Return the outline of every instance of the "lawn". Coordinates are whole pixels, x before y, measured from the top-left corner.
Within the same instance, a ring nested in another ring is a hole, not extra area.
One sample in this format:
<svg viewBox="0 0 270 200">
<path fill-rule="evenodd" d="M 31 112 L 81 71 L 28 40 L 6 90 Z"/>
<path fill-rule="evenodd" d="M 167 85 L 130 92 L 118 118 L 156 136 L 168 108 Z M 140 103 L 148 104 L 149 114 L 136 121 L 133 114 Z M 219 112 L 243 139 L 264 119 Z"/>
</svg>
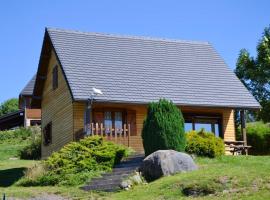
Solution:
<svg viewBox="0 0 270 200">
<path fill-rule="evenodd" d="M 225 156 L 220 158 L 214 159 L 200 158 L 195 160 L 201 168 L 197 171 L 179 174 L 173 176 L 162 178 L 147 185 L 138 186 L 131 191 L 126 191 L 111 195 L 111 199 L 138 199 L 142 200 L 161 199 L 183 199 L 187 198 L 183 193 L 191 192 L 195 193 L 208 194 L 208 195 L 198 197 L 195 199 L 270 199 L 270 157 L 266 156 L 257 157 L 251 156 Z"/>
<path fill-rule="evenodd" d="M 41 161 L 27 160 L 22 160 L 18 159 L 18 151 L 26 145 L 28 141 L 14 140 L 8 140 L 10 141 L 0 143 L 0 200 L 2 194 L 5 194 L 7 198 L 12 197 L 19 197 L 23 199 L 36 196 L 41 196 L 45 194 L 55 194 L 60 195 L 64 197 L 75 199 L 96 199 L 97 195 L 90 192 L 85 192 L 81 190 L 77 187 L 24 187 L 16 186 L 16 182 L 24 175 L 24 170 L 34 165 L 39 163 Z M 101 194 L 99 194 L 97 198 L 101 198 Z"/>
<path fill-rule="evenodd" d="M 85 192 L 76 187 L 66 187 L 62 186 L 48 187 L 24 187 L 16 186 L 16 182 L 23 176 L 23 172 L 26 168 L 38 163 L 40 161 L 13 160 L 17 155 L 17 151 L 25 145 L 22 141 L 18 144 L 9 142 L 0 144 L 0 195 L 5 193 L 7 197 L 15 197 L 26 198 L 36 196 L 42 196 L 45 194 L 54 194 L 73 199 L 138 199 L 143 200 L 160 199 L 185 199 L 191 197 L 186 197 L 184 193 L 193 192 L 199 194 L 205 194 L 205 196 L 200 196 L 195 199 L 270 199 L 270 157 L 266 156 L 234 156 L 226 156 L 214 159 L 202 158 L 197 158 L 196 162 L 201 168 L 197 171 L 179 174 L 173 176 L 162 178 L 156 181 L 146 185 L 137 186 L 133 189 L 129 191 L 124 191 L 116 193 L 97 193 Z"/>
</svg>

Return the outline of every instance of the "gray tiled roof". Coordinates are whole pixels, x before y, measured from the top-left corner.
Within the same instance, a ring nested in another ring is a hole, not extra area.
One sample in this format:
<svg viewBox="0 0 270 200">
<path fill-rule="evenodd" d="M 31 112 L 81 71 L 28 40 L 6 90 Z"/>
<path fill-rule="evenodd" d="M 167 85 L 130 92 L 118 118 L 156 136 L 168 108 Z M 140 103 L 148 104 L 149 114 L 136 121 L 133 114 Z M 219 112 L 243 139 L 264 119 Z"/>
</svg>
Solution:
<svg viewBox="0 0 270 200">
<path fill-rule="evenodd" d="M 20 95 L 33 95 L 33 92 L 36 79 L 36 75 L 35 74 L 32 78 L 23 89 L 20 93 Z"/>
<path fill-rule="evenodd" d="M 86 100 L 89 96 L 93 87 L 101 89 L 104 94 L 96 97 L 97 101 L 145 103 L 163 98 L 167 98 L 180 105 L 231 107 L 258 108 L 259 104 L 247 90 L 228 67 L 212 45 L 206 42 L 183 41 L 137 37 L 119 36 L 105 34 L 87 33 L 55 29 L 47 29 L 52 42 L 62 66 L 75 100 Z"/>
</svg>

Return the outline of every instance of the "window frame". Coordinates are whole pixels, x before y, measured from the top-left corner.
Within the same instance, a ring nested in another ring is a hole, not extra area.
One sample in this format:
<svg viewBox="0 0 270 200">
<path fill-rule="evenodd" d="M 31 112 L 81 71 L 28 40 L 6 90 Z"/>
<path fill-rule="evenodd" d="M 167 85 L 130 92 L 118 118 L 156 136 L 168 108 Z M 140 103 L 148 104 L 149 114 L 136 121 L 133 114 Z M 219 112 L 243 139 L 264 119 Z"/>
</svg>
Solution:
<svg viewBox="0 0 270 200">
<path fill-rule="evenodd" d="M 122 113 L 122 124 L 121 128 L 123 128 L 123 126 L 125 123 L 125 117 L 126 119 L 125 114 L 126 112 L 122 111 L 124 110 L 119 109 L 119 110 L 112 109 L 114 110 L 109 109 L 105 109 L 103 112 L 104 117 L 103 122 L 105 128 L 105 112 L 110 112 L 111 114 L 111 116 L 112 128 L 115 129 L 115 113 L 118 112 Z"/>
<path fill-rule="evenodd" d="M 58 65 L 55 65 L 52 72 L 52 89 L 55 90 L 58 88 Z"/>
<path fill-rule="evenodd" d="M 183 118 L 184 116 L 185 123 L 191 123 L 192 125 L 192 129 L 190 130 L 196 130 L 196 123 L 199 124 L 210 124 L 211 126 L 211 132 L 216 135 L 215 131 L 215 124 L 218 124 L 218 135 L 220 138 L 224 138 L 223 127 L 222 120 L 223 122 L 222 115 L 220 114 L 214 114 L 202 113 L 204 114 L 198 113 L 183 113 Z M 208 122 L 210 123 L 207 123 Z"/>
<path fill-rule="evenodd" d="M 43 131 L 43 142 L 44 146 L 50 146 L 48 145 L 52 144 L 52 122 L 48 122 L 50 123 L 47 123 L 45 127 L 44 126 L 42 133 Z"/>
<path fill-rule="evenodd" d="M 117 112 L 121 112 L 122 114 L 122 129 L 125 123 L 126 125 L 127 121 L 126 122 L 127 118 L 127 116 L 126 118 L 127 113 L 126 109 L 116 108 L 108 108 L 110 107 L 106 108 L 107 107 L 100 109 L 96 108 L 98 109 L 93 109 L 93 115 L 96 112 L 102 112 L 103 114 L 103 124 L 105 128 L 105 112 L 109 112 L 111 113 L 112 127 L 114 130 L 115 126 L 115 113 Z M 97 122 L 93 121 L 94 119 L 94 117 L 91 118 L 93 119 L 92 122 L 95 123 Z"/>
</svg>

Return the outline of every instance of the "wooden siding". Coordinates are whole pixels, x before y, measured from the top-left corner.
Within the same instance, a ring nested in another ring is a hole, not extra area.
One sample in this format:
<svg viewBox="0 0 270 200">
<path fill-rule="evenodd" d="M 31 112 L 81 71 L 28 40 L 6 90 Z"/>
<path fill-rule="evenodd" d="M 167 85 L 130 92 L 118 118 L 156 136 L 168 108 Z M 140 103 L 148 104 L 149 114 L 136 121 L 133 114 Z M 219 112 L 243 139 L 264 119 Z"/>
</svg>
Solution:
<svg viewBox="0 0 270 200">
<path fill-rule="evenodd" d="M 41 119 L 41 110 L 39 109 L 25 109 L 26 114 L 26 118 L 29 119 Z"/>
<path fill-rule="evenodd" d="M 130 137 L 130 146 L 135 150 L 139 152 L 143 152 L 143 147 L 141 137 L 141 133 L 143 126 L 143 122 L 146 116 L 147 110 L 147 106 L 141 105 L 119 104 L 108 104 L 110 103 L 103 104 L 99 103 L 95 103 L 92 109 L 101 108 L 124 108 L 128 110 L 135 110 L 136 112 L 137 135 Z M 182 112 L 192 113 L 213 114 L 220 114 L 222 117 L 222 123 L 224 136 L 224 140 L 235 140 L 234 117 L 234 111 L 231 109 L 221 109 L 207 108 L 203 108 L 185 107 L 181 106 Z M 74 133 L 83 129 L 84 121 L 84 115 L 85 103 L 75 102 L 73 106 L 74 111 Z"/>
<path fill-rule="evenodd" d="M 44 87 L 42 94 L 42 100 L 41 105 L 42 111 L 41 115 L 42 119 L 42 128 L 46 126 L 50 122 L 52 122 L 52 143 L 48 146 L 44 146 L 42 143 L 42 158 L 49 156 L 53 151 L 57 151 L 62 147 L 69 142 L 73 140 L 73 111 L 72 98 L 62 71 L 59 64 L 57 61 L 54 51 L 53 53 L 52 51 L 48 66 L 48 70 Z M 52 88 L 52 71 L 55 65 L 59 65 L 58 76 L 58 88 L 54 90 Z"/>
</svg>

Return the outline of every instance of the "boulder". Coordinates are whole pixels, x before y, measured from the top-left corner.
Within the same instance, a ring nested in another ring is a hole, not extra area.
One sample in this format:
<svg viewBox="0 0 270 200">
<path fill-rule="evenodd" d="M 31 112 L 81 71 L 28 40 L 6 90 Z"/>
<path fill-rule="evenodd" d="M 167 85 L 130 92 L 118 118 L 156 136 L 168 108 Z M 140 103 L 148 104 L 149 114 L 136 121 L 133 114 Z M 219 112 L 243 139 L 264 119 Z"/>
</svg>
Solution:
<svg viewBox="0 0 270 200">
<path fill-rule="evenodd" d="M 152 181 L 157 179 L 163 176 L 166 176 L 174 174 L 179 172 L 183 172 L 192 171 L 198 169 L 197 165 L 193 161 L 192 157 L 185 153 L 178 152 L 173 150 L 159 150 L 155 152 L 146 157 L 143 161 L 139 169 L 139 170 L 147 181 Z"/>
</svg>

